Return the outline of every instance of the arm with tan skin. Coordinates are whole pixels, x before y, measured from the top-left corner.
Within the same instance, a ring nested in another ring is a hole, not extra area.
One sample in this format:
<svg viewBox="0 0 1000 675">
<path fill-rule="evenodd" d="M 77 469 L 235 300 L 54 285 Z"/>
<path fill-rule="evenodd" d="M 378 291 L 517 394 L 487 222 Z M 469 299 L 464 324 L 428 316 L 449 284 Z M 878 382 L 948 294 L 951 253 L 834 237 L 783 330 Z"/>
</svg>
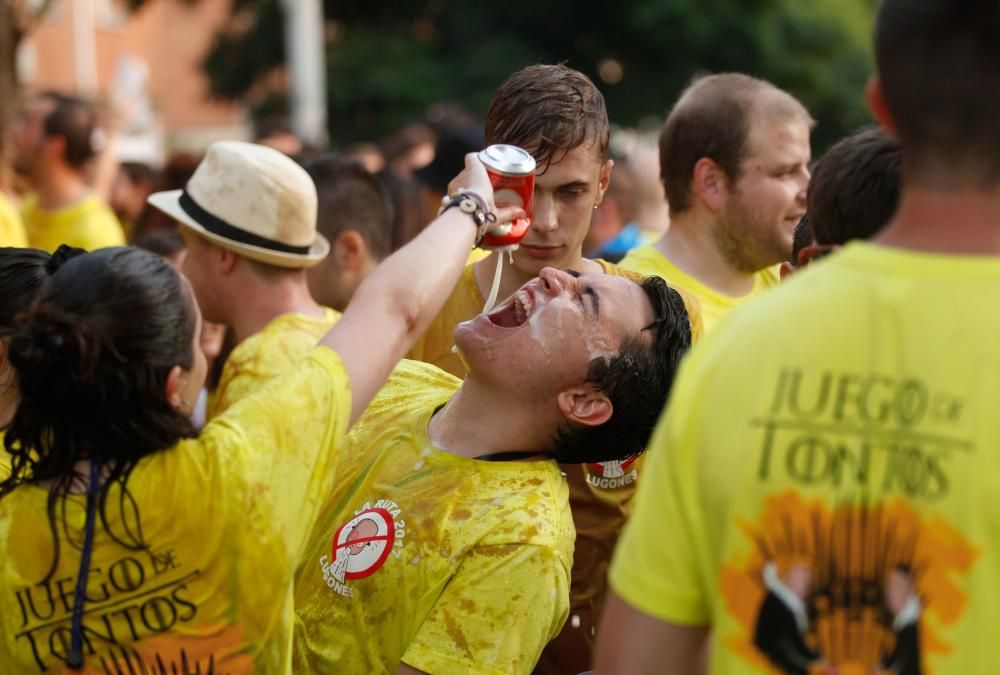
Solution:
<svg viewBox="0 0 1000 675">
<path fill-rule="evenodd" d="M 698 675 L 706 672 L 706 642 L 709 631 L 708 627 L 689 627 L 662 621 L 646 614 L 632 607 L 613 591 L 609 591 L 609 595 L 598 633 L 595 672 L 601 675 Z"/>
<path fill-rule="evenodd" d="M 342 317 L 320 343 L 336 351 L 343 362 L 349 378 L 352 394 L 351 424 L 357 419 L 398 362 L 412 346 L 441 308 L 459 279 L 475 240 L 476 228 L 473 218 L 456 207 L 450 209 L 429 224 L 415 239 L 385 260 L 360 286 Z M 493 192 L 488 175 L 475 154 L 466 155 L 466 168 L 449 184 L 449 195 L 461 188 L 476 189 L 493 204 Z M 495 209 L 498 223 L 507 223 L 525 214 L 520 208 Z"/>
<path fill-rule="evenodd" d="M 402 662 L 395 671 L 395 675 L 429 675 L 423 671 L 418 670 Z"/>
</svg>

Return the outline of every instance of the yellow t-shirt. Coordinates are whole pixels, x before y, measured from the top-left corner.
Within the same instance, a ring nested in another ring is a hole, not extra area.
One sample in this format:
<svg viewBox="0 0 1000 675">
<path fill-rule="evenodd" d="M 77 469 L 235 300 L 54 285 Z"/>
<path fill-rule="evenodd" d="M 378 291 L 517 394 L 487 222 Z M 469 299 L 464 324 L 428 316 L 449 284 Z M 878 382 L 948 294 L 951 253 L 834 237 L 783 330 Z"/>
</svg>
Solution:
<svg viewBox="0 0 1000 675">
<path fill-rule="evenodd" d="M 844 673 L 987 673 L 997 669 L 989 643 L 1000 620 L 1000 520 L 997 410 L 1000 405 L 1000 354 L 989 336 L 1000 334 L 1000 312 L 982 300 L 1000 292 L 1000 258 L 916 253 L 852 242 L 842 252 L 811 266 L 752 305 L 739 310 L 684 363 L 665 418 L 657 430 L 635 508 L 611 567 L 611 584 L 634 608 L 674 624 L 712 626 L 711 672 L 728 674 L 798 672 L 821 658 Z"/>
<path fill-rule="evenodd" d="M 28 247 L 28 241 L 19 215 L 11 203 L 10 199 L 0 191 L 0 247 Z"/>
<path fill-rule="evenodd" d="M 699 303 L 705 332 L 711 332 L 721 319 L 733 309 L 767 289 L 778 284 L 779 274 L 777 266 L 756 272 L 754 279 L 754 286 L 751 292 L 743 296 L 735 297 L 725 295 L 707 286 L 677 267 L 650 244 L 631 250 L 619 264 L 624 269 L 646 275 L 656 275 L 661 277 L 673 287 L 683 289 L 697 298 Z"/>
<path fill-rule="evenodd" d="M 561 465 L 569 486 L 572 512 L 577 534 L 571 588 L 571 621 L 546 649 L 535 672 L 556 675 L 573 670 L 577 672 L 589 669 L 594 635 L 606 591 L 606 573 L 618 535 L 630 511 L 630 507 L 644 459 L 640 456 L 622 462 L 587 465 Z M 472 265 L 468 265 L 442 310 L 410 352 L 408 358 L 429 362 L 459 377 L 467 375 L 459 356 L 452 352 L 454 330 L 459 323 L 473 318 L 482 311 L 485 300 L 477 285 Z M 698 339 L 702 332 L 701 314 L 696 299 L 681 289 L 677 289 L 684 299 L 689 315 L 693 339 Z M 643 276 L 602 260 L 595 260 L 606 274 L 627 277 L 639 283 Z"/>
<path fill-rule="evenodd" d="M 324 307 L 324 317 L 315 317 L 294 313 L 281 315 L 269 322 L 262 331 L 247 338 L 234 348 L 226 360 L 219 382 L 208 401 L 206 419 L 211 420 L 226 410 L 236 402 L 255 392 L 273 378 L 286 372 L 312 350 L 340 317 L 340 313 Z"/>
<path fill-rule="evenodd" d="M 351 397 L 346 371 L 335 352 L 320 346 L 285 377 L 233 407 L 204 430 L 200 436 L 139 460 L 127 482 L 125 493 L 113 486 L 107 500 L 107 530 L 98 519 L 88 580 L 84 622 L 86 672 L 146 672 L 289 673 L 293 614 L 292 580 L 323 498 L 334 484 L 333 461 L 350 421 Z M 85 515 L 85 496 L 72 494 L 57 524 L 61 556 L 51 580 L 43 582 L 54 552 L 46 506 L 48 490 L 23 485 L 0 500 L 0 668 L 4 673 L 63 672 Z M 139 531 L 149 548 L 131 547 Z"/>
<path fill-rule="evenodd" d="M 0 428 L 0 481 L 5 479 L 10 475 L 11 467 L 11 455 L 6 450 L 4 444 L 5 431 Z"/>
<path fill-rule="evenodd" d="M 126 245 L 126 240 L 122 228 L 114 214 L 96 195 L 91 195 L 74 205 L 55 211 L 45 211 L 38 206 L 37 197 L 33 195 L 25 201 L 22 209 L 21 216 L 31 247 L 53 252 L 63 243 L 90 251 L 106 247 Z"/>
<path fill-rule="evenodd" d="M 459 323 L 473 319 L 482 312 L 486 299 L 481 292 L 476 281 L 473 264 L 467 264 L 462 276 L 443 307 L 423 335 L 409 352 L 406 358 L 433 364 L 457 377 L 464 378 L 467 372 L 459 356 L 452 351 L 454 344 L 454 331 Z M 617 266 L 602 260 L 595 260 L 606 274 L 636 278 L 633 273 L 627 273 Z"/>
<path fill-rule="evenodd" d="M 349 435 L 336 465 L 337 485 L 330 494 L 296 582 L 295 672 L 393 674 L 401 661 L 432 675 L 459 673 L 510 674 L 529 673 L 545 643 L 557 633 L 566 619 L 574 534 L 565 482 L 554 462 L 488 462 L 460 457 L 432 446 L 427 428 L 433 412 L 450 398 L 461 384 L 457 379 L 427 364 L 403 361 Z"/>
</svg>

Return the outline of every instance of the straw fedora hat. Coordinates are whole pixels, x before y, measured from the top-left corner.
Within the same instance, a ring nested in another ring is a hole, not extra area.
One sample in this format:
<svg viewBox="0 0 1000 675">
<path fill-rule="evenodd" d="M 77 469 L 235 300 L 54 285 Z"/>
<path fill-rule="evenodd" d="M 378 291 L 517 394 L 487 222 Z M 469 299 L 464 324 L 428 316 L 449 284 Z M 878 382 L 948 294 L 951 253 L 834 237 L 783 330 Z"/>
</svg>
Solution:
<svg viewBox="0 0 1000 675">
<path fill-rule="evenodd" d="M 307 172 L 286 155 L 267 147 L 243 142 L 223 141 L 212 144 L 184 189 L 153 193 L 148 198 L 149 203 L 212 242 L 248 258 L 278 267 L 301 268 L 312 266 L 325 258 L 330 249 L 329 242 L 316 232 L 317 196 L 315 185 Z"/>
</svg>

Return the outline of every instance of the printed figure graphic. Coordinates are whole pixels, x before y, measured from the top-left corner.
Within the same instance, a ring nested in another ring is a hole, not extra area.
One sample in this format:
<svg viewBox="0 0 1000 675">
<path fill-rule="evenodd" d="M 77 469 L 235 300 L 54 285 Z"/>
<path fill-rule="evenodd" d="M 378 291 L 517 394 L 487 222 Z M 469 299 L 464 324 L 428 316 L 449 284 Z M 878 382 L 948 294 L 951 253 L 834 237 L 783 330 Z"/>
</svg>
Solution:
<svg viewBox="0 0 1000 675">
<path fill-rule="evenodd" d="M 819 654 L 806 644 L 805 637 L 808 627 L 808 616 L 806 604 L 812 577 L 811 569 L 807 564 L 795 563 L 781 577 L 774 562 L 766 564 L 763 571 L 763 579 L 767 594 L 759 610 L 754 635 L 754 644 L 767 656 L 770 661 L 784 672 L 796 675 L 809 675 L 809 668 L 819 663 Z"/>
<path fill-rule="evenodd" d="M 886 581 L 885 596 L 886 607 L 892 616 L 892 627 L 896 637 L 895 646 L 892 652 L 883 658 L 882 667 L 889 672 L 901 675 L 921 675 L 920 658 L 919 621 L 922 610 L 921 603 L 915 591 L 913 573 L 907 565 L 899 565 L 890 572 Z"/>
<path fill-rule="evenodd" d="M 352 526 L 346 539 L 347 542 L 355 542 L 337 549 L 336 559 L 331 569 L 331 574 L 341 583 L 345 583 L 345 576 L 350 558 L 363 552 L 372 542 L 373 538 L 379 534 L 377 522 L 369 518 L 364 518 Z"/>
<path fill-rule="evenodd" d="M 389 511 L 384 508 L 375 507 L 357 512 L 353 518 L 342 525 L 336 532 L 333 539 L 331 557 L 333 561 L 324 572 L 332 581 L 342 586 L 348 581 L 365 578 L 376 572 L 385 562 L 395 546 L 402 545 L 397 540 L 398 532 L 402 532 Z"/>
<path fill-rule="evenodd" d="M 739 523 L 751 546 L 722 565 L 720 582 L 727 611 L 741 627 L 724 638 L 747 662 L 773 675 L 922 675 L 929 672 L 928 658 L 955 648 L 948 640 L 947 627 L 961 618 L 969 601 L 961 582 L 982 552 L 940 516 L 928 519 L 903 500 L 892 499 L 872 504 L 848 500 L 833 507 L 820 498 L 806 499 L 793 490 L 767 499 L 758 521 Z"/>
</svg>

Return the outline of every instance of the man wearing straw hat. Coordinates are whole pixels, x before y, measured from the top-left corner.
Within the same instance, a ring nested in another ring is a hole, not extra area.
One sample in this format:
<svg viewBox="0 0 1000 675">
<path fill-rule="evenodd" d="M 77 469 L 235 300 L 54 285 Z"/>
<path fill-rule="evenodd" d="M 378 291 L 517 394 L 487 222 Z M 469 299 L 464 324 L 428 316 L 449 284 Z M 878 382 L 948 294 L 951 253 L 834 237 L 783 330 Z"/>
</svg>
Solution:
<svg viewBox="0 0 1000 675">
<path fill-rule="evenodd" d="M 225 324 L 233 333 L 236 345 L 226 362 L 218 387 L 208 404 L 209 420 L 305 355 L 340 317 L 338 313 L 315 302 L 308 288 L 306 269 L 322 261 L 330 250 L 328 241 L 316 232 L 317 200 L 316 188 L 308 173 L 286 155 L 262 145 L 225 141 L 212 144 L 185 189 L 154 193 L 148 202 L 177 220 L 188 251 L 182 270 L 193 286 L 205 320 Z"/>
</svg>

